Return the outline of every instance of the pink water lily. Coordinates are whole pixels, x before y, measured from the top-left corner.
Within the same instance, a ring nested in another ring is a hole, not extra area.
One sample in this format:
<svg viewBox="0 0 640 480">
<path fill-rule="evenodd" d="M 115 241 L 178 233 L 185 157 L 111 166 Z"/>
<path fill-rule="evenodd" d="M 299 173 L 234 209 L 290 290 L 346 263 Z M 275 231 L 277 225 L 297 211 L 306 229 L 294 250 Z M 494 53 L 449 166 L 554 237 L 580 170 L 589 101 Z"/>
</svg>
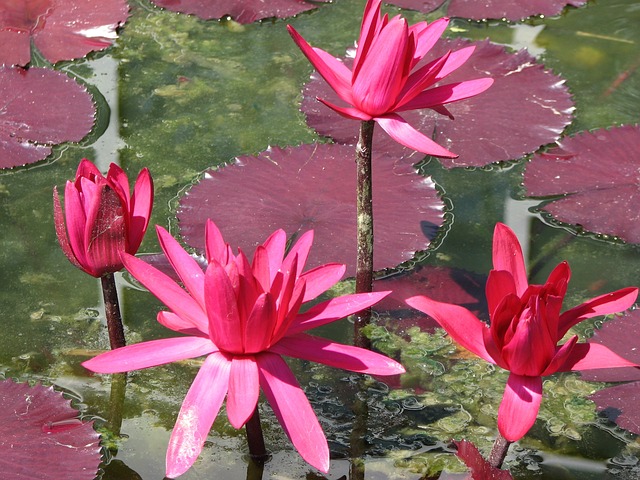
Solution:
<svg viewBox="0 0 640 480">
<path fill-rule="evenodd" d="M 556 372 L 618 367 L 637 366 L 597 343 L 579 343 L 575 334 L 562 344 L 558 344 L 573 326 L 588 318 L 620 312 L 630 307 L 636 300 L 638 289 L 632 287 L 599 296 L 560 314 L 570 276 L 570 270 L 567 262 L 562 262 L 552 271 L 544 285 L 529 285 L 521 247 L 513 231 L 499 222 L 495 228 L 493 243 L 493 268 L 485 285 L 491 323 L 489 328 L 464 307 L 434 301 L 424 296 L 417 296 L 405 300 L 409 305 L 431 316 L 463 347 L 484 359 L 510 372 L 503 398 L 498 411 L 498 425 L 501 435 L 510 442 L 516 441 L 525 435 L 535 422 L 542 398 L 542 377 Z"/>
<path fill-rule="evenodd" d="M 292 26 L 287 27 L 292 37 L 304 54 L 337 94 L 349 107 L 335 105 L 325 100 L 319 100 L 338 113 L 348 118 L 364 121 L 374 120 L 397 142 L 412 149 L 431 155 L 452 158 L 457 156 L 416 130 L 405 121 L 399 112 L 417 109 L 429 108 L 446 115 L 451 116 L 444 105 L 480 94 L 493 84 L 491 77 L 434 86 L 459 67 L 471 56 L 474 47 L 463 48 L 418 66 L 421 60 L 426 56 L 448 26 L 449 18 L 442 18 L 431 23 L 422 22 L 409 26 L 406 20 L 398 15 L 389 20 L 388 15 L 381 16 L 381 0 L 368 0 L 365 8 L 352 71 L 339 60 L 321 49 L 311 47 Z"/>
<path fill-rule="evenodd" d="M 66 182 L 64 212 L 55 186 L 53 190 L 55 228 L 58 239 L 63 251 L 71 263 L 94 277 L 98 277 L 121 270 L 124 267 L 119 255 L 123 252 L 135 254 L 140 246 L 150 219 L 153 202 L 153 182 L 148 169 L 144 168 L 140 173 L 136 181 L 133 194 L 130 194 L 129 181 L 124 171 L 117 165 L 112 163 L 105 178 L 95 165 L 87 159 L 82 159 L 77 170 L 75 180 Z"/>
<path fill-rule="evenodd" d="M 312 231 L 305 232 L 285 256 L 287 239 L 284 230 L 278 230 L 256 249 L 251 263 L 241 250 L 236 256 L 224 241 L 217 227 L 209 219 L 205 235 L 207 266 L 205 271 L 161 226 L 157 230 L 162 249 L 183 284 L 184 288 L 155 268 L 131 255 L 123 254 L 123 261 L 128 271 L 170 308 L 158 314 L 158 321 L 165 326 L 187 336 L 162 339 L 131 345 L 102 354 L 84 363 L 86 368 L 99 373 L 125 372 L 202 356 L 206 357 L 184 400 L 169 443 L 166 460 L 166 475 L 173 478 L 187 471 L 198 456 L 225 397 L 228 418 L 232 426 L 239 428 L 246 424 L 256 408 L 261 388 L 294 446 L 307 462 L 325 473 L 329 467 L 329 450 L 323 431 L 303 391 L 281 355 L 299 358 L 353 371 L 381 375 L 391 375 L 405 372 L 400 364 L 380 354 L 309 335 L 305 331 L 345 317 L 372 305 L 390 292 L 347 295 L 321 302 L 300 314 L 302 304 L 319 296 L 341 279 L 345 269 L 344 265 L 328 264 L 302 272 L 314 237 Z"/>
</svg>

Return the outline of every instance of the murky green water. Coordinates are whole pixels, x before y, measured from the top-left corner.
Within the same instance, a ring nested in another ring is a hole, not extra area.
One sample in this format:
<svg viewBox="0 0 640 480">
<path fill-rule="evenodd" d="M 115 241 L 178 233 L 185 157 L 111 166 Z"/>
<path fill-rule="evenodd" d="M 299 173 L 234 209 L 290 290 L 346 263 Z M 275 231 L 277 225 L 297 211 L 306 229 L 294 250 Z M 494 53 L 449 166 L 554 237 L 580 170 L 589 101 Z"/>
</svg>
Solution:
<svg viewBox="0 0 640 480">
<path fill-rule="evenodd" d="M 105 99 L 99 112 L 102 126 L 112 114 L 108 130 L 93 134 L 83 145 L 57 147 L 51 159 L 32 167 L 0 173 L 0 306 L 3 328 L 0 337 L 0 368 L 4 376 L 55 384 L 76 397 L 86 416 L 98 417 L 100 426 L 110 419 L 110 377 L 91 376 L 78 364 L 94 351 L 107 348 L 98 281 L 72 267 L 57 246 L 52 219 L 52 187 L 72 178 L 82 156 L 97 160 L 103 167 L 116 160 L 133 176 L 144 166 L 151 169 L 157 187 L 153 222 L 175 231 L 176 199 L 205 169 L 231 161 L 235 156 L 260 152 L 270 145 L 296 145 L 321 139 L 305 126 L 299 107 L 301 88 L 312 69 L 286 33 L 284 20 L 241 26 L 231 22 L 209 22 L 156 9 L 139 0 L 115 47 L 86 61 L 71 63 L 62 67 L 100 90 Z M 415 351 L 405 352 L 413 370 L 404 390 L 392 391 L 372 379 L 362 385 L 357 376 L 317 366 L 296 367 L 328 436 L 334 457 L 329 479 L 349 476 L 351 434 L 363 403 L 368 403 L 367 447 L 365 451 L 365 478 L 417 479 L 444 466 L 461 469 L 445 445 L 449 438 L 471 438 L 487 449 L 494 437 L 495 415 L 505 376 L 476 360 L 451 361 L 452 345 L 440 335 L 430 336 L 410 330 Z M 480 273 L 489 271 L 491 235 L 495 221 L 506 221 L 523 232 L 530 228 L 529 259 L 539 272 L 532 281 L 541 282 L 557 262 L 568 259 L 574 272 L 567 301 L 574 304 L 606 291 L 638 284 L 640 253 L 635 246 L 612 244 L 588 236 L 570 237 L 565 229 L 550 226 L 528 209 L 538 203 L 520 200 L 523 163 L 501 168 L 444 170 L 434 160 L 423 168 L 444 189 L 451 204 L 453 221 L 445 241 L 423 263 L 457 267 Z M 531 20 L 518 25 L 453 21 L 453 34 L 528 48 L 549 67 L 566 78 L 576 104 L 577 116 L 567 133 L 638 121 L 640 108 L 640 74 L 636 70 L 612 92 L 607 93 L 617 76 L 640 61 L 640 6 L 634 0 L 595 2 L 557 18 Z M 596 417 L 592 403 L 582 398 L 598 387 L 567 375 L 549 378 L 540 421 L 509 458 L 516 478 L 605 478 L 607 465 L 638 462 L 633 436 Z M 110 437 L 116 453 L 103 477 L 113 479 L 162 479 L 166 446 L 177 412 L 197 368 L 192 364 L 179 364 L 129 374 L 120 437 Z M 335 0 L 333 4 L 289 20 L 310 42 L 340 56 L 357 35 L 363 1 Z M 244 433 L 231 428 L 222 412 L 198 463 L 181 478 L 246 478 Z M 154 321 L 162 306 L 151 295 L 130 285 L 125 277 L 121 294 L 129 344 L 170 334 Z M 265 469 L 264 478 L 292 479 L 319 478 L 294 452 L 266 406 L 263 413 L 267 443 L 274 456 Z M 344 322 L 320 332 L 348 342 L 350 326 Z M 158 246 L 151 229 L 140 252 L 158 252 Z M 412 22 L 425 17 L 413 12 L 404 12 Z M 395 352 L 408 346 L 381 344 Z"/>
</svg>

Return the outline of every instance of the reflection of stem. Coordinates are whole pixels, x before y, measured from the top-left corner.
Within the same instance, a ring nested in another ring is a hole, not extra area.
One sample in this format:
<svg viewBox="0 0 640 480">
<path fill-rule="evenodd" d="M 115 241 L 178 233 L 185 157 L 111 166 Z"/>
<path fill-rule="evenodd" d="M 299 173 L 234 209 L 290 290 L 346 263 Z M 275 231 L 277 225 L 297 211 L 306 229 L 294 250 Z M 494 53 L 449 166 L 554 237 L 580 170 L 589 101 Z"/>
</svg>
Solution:
<svg viewBox="0 0 640 480">
<path fill-rule="evenodd" d="M 488 460 L 491 466 L 497 468 L 501 468 L 508 451 L 509 447 L 511 443 L 507 440 L 499 433 L 495 441 L 491 452 Z"/>
<path fill-rule="evenodd" d="M 267 453 L 264 441 L 259 414 L 258 407 L 257 404 L 253 414 L 247 422 L 245 426 L 251 461 L 257 463 L 263 463 L 267 458 Z"/>
<path fill-rule="evenodd" d="M 365 387 L 362 380 L 359 381 L 359 394 L 354 395 L 354 402 L 352 408 L 355 415 L 354 423 L 350 439 L 350 469 L 349 480 L 364 480 L 365 476 L 365 466 L 364 455 L 366 446 L 365 443 L 365 437 L 367 429 L 368 417 L 368 405 L 366 400 L 362 400 Z"/>
<path fill-rule="evenodd" d="M 246 480 L 262 480 L 263 476 L 264 468 L 264 461 L 253 459 L 255 458 L 249 458 L 247 469 Z"/>
<path fill-rule="evenodd" d="M 373 133 L 375 124 L 373 120 L 361 122 L 358 142 L 356 148 L 357 188 L 357 253 L 356 276 L 356 293 L 367 293 L 372 291 L 373 273 L 373 220 L 372 197 L 372 173 L 371 162 Z M 361 328 L 369 323 L 371 315 L 371 309 L 367 308 L 356 315 L 354 330 L 355 344 L 361 347 L 370 348 L 370 343 L 361 333 Z"/>
<path fill-rule="evenodd" d="M 120 311 L 114 273 L 107 273 L 101 277 L 101 279 L 107 324 L 111 349 L 119 348 L 126 345 L 122 321 Z"/>
<path fill-rule="evenodd" d="M 127 373 L 118 373 L 111 376 L 111 387 L 109 403 L 108 422 L 107 426 L 109 430 L 113 435 L 118 436 L 120 435 L 123 417 L 123 412 L 127 378 Z"/>
</svg>

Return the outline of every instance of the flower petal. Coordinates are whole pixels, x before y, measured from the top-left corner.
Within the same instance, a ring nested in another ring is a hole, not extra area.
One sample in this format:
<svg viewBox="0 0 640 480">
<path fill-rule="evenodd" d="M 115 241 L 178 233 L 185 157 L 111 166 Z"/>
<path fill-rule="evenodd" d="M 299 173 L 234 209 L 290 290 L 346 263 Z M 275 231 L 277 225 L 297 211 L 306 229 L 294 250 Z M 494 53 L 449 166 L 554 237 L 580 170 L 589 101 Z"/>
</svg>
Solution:
<svg viewBox="0 0 640 480">
<path fill-rule="evenodd" d="M 253 356 L 234 356 L 231 363 L 231 371 L 229 381 L 229 388 L 226 406 L 229 420 L 232 426 L 237 429 L 241 428 L 249 419 L 253 414 L 257 405 L 260 388 L 258 370 L 258 366 L 256 360 Z"/>
<path fill-rule="evenodd" d="M 208 338 L 196 337 L 174 337 L 138 343 L 108 351 L 82 363 L 85 368 L 97 373 L 118 373 L 142 369 L 206 355 L 218 350 L 214 344 Z"/>
<path fill-rule="evenodd" d="M 246 353 L 256 353 L 264 350 L 268 347 L 272 337 L 276 322 L 276 310 L 275 303 L 271 294 L 268 292 L 260 295 L 256 300 L 251 311 L 248 315 L 246 326 L 244 333 L 244 349 Z"/>
<path fill-rule="evenodd" d="M 316 98 L 323 104 L 335 111 L 342 116 L 350 119 L 366 121 L 373 119 L 371 116 L 355 108 L 349 107 L 341 107 L 319 98 Z"/>
<path fill-rule="evenodd" d="M 214 259 L 224 265 L 228 262 L 228 245 L 225 243 L 221 233 L 216 224 L 212 220 L 207 219 L 205 230 L 205 251 L 208 263 L 213 259 Z"/>
<path fill-rule="evenodd" d="M 198 303 L 203 310 L 205 309 L 204 292 L 204 278 L 205 274 L 201 267 L 197 262 L 164 228 L 157 226 L 156 229 L 160 245 L 171 265 L 180 278 L 183 284 L 189 293 Z"/>
<path fill-rule="evenodd" d="M 447 158 L 455 158 L 459 155 L 452 153 L 412 127 L 400 116 L 394 113 L 390 113 L 383 116 L 373 118 L 389 135 L 392 139 L 405 146 L 414 150 L 430 155 Z"/>
<path fill-rule="evenodd" d="M 314 306 L 305 312 L 297 315 L 286 333 L 289 335 L 302 332 L 341 319 L 358 312 L 376 303 L 392 292 L 384 291 L 340 296 L 318 304 Z"/>
<path fill-rule="evenodd" d="M 483 338 L 483 331 L 488 330 L 485 324 L 478 319 L 469 311 L 465 308 L 459 306 L 435 301 L 425 296 L 416 296 L 404 300 L 408 305 L 428 315 L 438 322 L 457 343 L 468 350 L 482 358 L 492 363 L 496 363 L 487 351 Z"/>
<path fill-rule="evenodd" d="M 638 295 L 638 288 L 632 287 L 628 287 L 596 297 L 584 303 L 565 312 L 560 316 L 559 339 L 573 326 L 585 319 L 597 316 L 611 314 L 621 312 L 627 309 L 633 305 Z"/>
<path fill-rule="evenodd" d="M 488 89 L 493 83 L 493 78 L 481 78 L 438 86 L 424 91 L 397 109 L 396 111 L 404 111 L 417 109 L 430 108 L 440 105 L 463 100 L 477 95 Z"/>
<path fill-rule="evenodd" d="M 517 295 L 521 297 L 528 288 L 528 282 L 526 269 L 522 251 L 520 244 L 514 232 L 507 226 L 501 223 L 497 223 L 494 230 L 493 243 L 493 268 L 496 270 L 503 270 L 511 273 L 514 281 Z"/>
<path fill-rule="evenodd" d="M 313 230 L 308 230 L 302 234 L 291 248 L 279 269 L 283 272 L 287 272 L 292 266 L 295 260 L 297 266 L 293 272 L 296 278 L 300 276 L 308 258 L 309 253 L 313 243 L 314 235 Z"/>
<path fill-rule="evenodd" d="M 209 338 L 207 333 L 199 330 L 190 322 L 186 321 L 174 313 L 167 311 L 159 311 L 157 317 L 157 321 L 162 325 L 176 332 L 192 336 L 199 336 Z"/>
<path fill-rule="evenodd" d="M 196 328 L 204 333 L 208 333 L 208 321 L 206 314 L 196 301 L 192 297 L 167 275 L 138 258 L 128 254 L 124 253 L 121 256 L 125 268 L 153 294 L 171 310 L 179 316 L 185 321 L 189 322 Z"/>
<path fill-rule="evenodd" d="M 348 103 L 352 103 L 351 87 L 351 75 L 346 77 L 345 66 L 338 67 L 339 61 L 327 53 L 316 48 L 311 47 L 306 41 L 291 25 L 287 25 L 287 29 L 289 33 L 302 52 L 325 80 L 341 99 Z"/>
<path fill-rule="evenodd" d="M 326 264 L 304 272 L 299 278 L 306 280 L 306 288 L 303 303 L 313 299 L 324 293 L 339 281 L 342 277 L 346 269 L 345 264 Z"/>
<path fill-rule="evenodd" d="M 485 294 L 487 301 L 488 309 L 490 317 L 493 320 L 496 314 L 496 310 L 506 296 L 517 296 L 515 284 L 512 274 L 505 270 L 491 270 L 488 276 L 485 289 Z"/>
<path fill-rule="evenodd" d="M 65 255 L 72 264 L 78 268 L 83 269 L 83 268 L 77 260 L 69 242 L 65 221 L 64 214 L 56 187 L 54 186 L 53 190 L 54 220 L 55 228 L 58 241 Z"/>
<path fill-rule="evenodd" d="M 405 369 L 402 365 L 386 356 L 361 348 L 342 344 L 326 339 L 305 334 L 292 335 L 283 338 L 275 345 L 271 347 L 268 351 L 279 354 L 323 364 L 356 372 L 377 375 L 391 375 L 404 373 Z"/>
<path fill-rule="evenodd" d="M 217 352 L 209 355 L 199 370 L 183 402 L 169 442 L 166 457 L 166 477 L 174 478 L 186 472 L 193 464 L 199 455 L 227 392 L 231 367 L 231 362 L 221 353 Z"/>
<path fill-rule="evenodd" d="M 131 197 L 129 236 L 129 252 L 136 252 L 140 245 L 147 229 L 151 215 L 153 205 L 154 193 L 154 187 L 152 178 L 148 169 L 143 167 L 138 176 L 134 186 L 134 191 Z"/>
<path fill-rule="evenodd" d="M 326 473 L 329 469 L 329 451 L 326 439 L 316 416 L 304 393 L 290 369 L 280 356 L 266 352 L 256 356 L 259 368 L 260 384 L 278 420 L 289 438 L 304 460 L 321 471 Z"/>
<path fill-rule="evenodd" d="M 213 259 L 205 272 L 205 295 L 206 311 L 209 321 L 209 334 L 215 344 L 226 351 L 237 353 L 243 353 L 242 341 L 243 335 L 243 326 L 239 315 L 236 297 L 233 287 L 224 267 Z"/>
<path fill-rule="evenodd" d="M 561 366 L 556 371 L 574 371 L 606 368 L 629 367 L 640 367 L 640 365 L 636 364 L 621 357 L 603 345 L 595 343 L 577 343 L 573 348 Z"/>
<path fill-rule="evenodd" d="M 413 58 L 415 63 L 422 59 L 432 48 L 440 38 L 446 29 L 449 23 L 449 18 L 445 17 L 442 17 L 428 24 L 425 22 L 420 22 L 411 26 L 409 32 L 414 34 L 416 38 L 416 46 Z"/>
<path fill-rule="evenodd" d="M 498 427 L 501 434 L 504 438 L 510 442 L 515 442 L 524 436 L 534 424 L 538 414 L 542 398 L 542 377 L 531 377 L 518 375 L 511 373 L 508 379 L 501 404 L 498 411 Z"/>
</svg>

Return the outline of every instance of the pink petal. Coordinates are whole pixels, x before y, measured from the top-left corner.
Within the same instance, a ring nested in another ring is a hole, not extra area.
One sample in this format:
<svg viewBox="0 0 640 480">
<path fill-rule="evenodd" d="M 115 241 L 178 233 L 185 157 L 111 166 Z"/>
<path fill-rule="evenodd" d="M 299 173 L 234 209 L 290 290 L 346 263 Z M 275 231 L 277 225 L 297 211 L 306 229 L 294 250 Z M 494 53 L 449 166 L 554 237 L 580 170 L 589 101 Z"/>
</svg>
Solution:
<svg viewBox="0 0 640 480">
<path fill-rule="evenodd" d="M 234 356 L 231 363 L 231 371 L 229 381 L 229 388 L 226 406 L 229 421 L 234 428 L 239 429 L 246 423 L 253 414 L 257 405 L 260 389 L 258 367 L 256 360 L 253 356 Z"/>
<path fill-rule="evenodd" d="M 405 369 L 402 365 L 386 356 L 361 348 L 342 344 L 326 339 L 305 334 L 284 337 L 275 345 L 271 347 L 268 351 L 279 354 L 323 364 L 356 372 L 377 375 L 392 375 L 404 373 Z"/>
<path fill-rule="evenodd" d="M 205 230 L 205 248 L 207 260 L 209 262 L 214 259 L 222 264 L 227 264 L 227 255 L 228 249 L 220 231 L 215 223 L 211 220 L 207 218 Z"/>
<path fill-rule="evenodd" d="M 476 318 L 473 314 L 463 307 L 445 303 L 438 302 L 424 296 L 416 296 L 404 300 L 408 305 L 428 315 L 438 322 L 456 342 L 468 350 L 491 363 L 496 363 L 488 353 L 483 340 L 483 332 L 488 331 L 486 325 Z"/>
<path fill-rule="evenodd" d="M 327 62 L 329 55 L 327 52 L 319 53 L 320 49 L 316 49 L 310 46 L 306 41 L 291 25 L 287 25 L 287 29 L 291 36 L 302 52 L 312 64 L 318 72 L 338 95 L 342 99 L 348 103 L 351 103 L 351 79 L 345 77 L 344 65 L 338 68 L 335 63 L 340 63 L 338 60 Z"/>
<path fill-rule="evenodd" d="M 165 327 L 182 334 L 193 336 L 202 336 L 206 338 L 209 338 L 207 333 L 199 330 L 190 322 L 186 321 L 174 313 L 167 311 L 160 311 L 157 315 L 157 321 Z"/>
<path fill-rule="evenodd" d="M 275 275 L 273 271 L 273 277 L 270 273 L 270 261 L 268 251 L 262 246 L 258 246 L 255 251 L 251 268 L 253 276 L 261 287 L 261 291 L 264 292 L 269 291 L 272 279 Z"/>
<path fill-rule="evenodd" d="M 114 163 L 111 163 L 106 177 L 108 185 L 116 191 L 126 206 L 127 213 L 130 211 L 130 190 L 128 178 L 123 169 L 118 165 Z"/>
<path fill-rule="evenodd" d="M 634 287 L 628 287 L 596 297 L 584 303 L 565 312 L 560 316 L 559 335 L 560 338 L 573 326 L 585 319 L 597 316 L 611 314 L 621 312 L 631 307 L 634 303 L 638 294 L 638 289 Z"/>
<path fill-rule="evenodd" d="M 87 216 L 86 235 L 85 239 L 88 262 L 93 266 L 96 274 L 101 275 L 108 272 L 115 272 L 123 268 L 120 258 L 120 253 L 126 251 L 127 234 L 125 218 L 122 213 L 125 207 L 119 194 L 105 183 L 99 187 L 98 198 L 92 204 Z"/>
<path fill-rule="evenodd" d="M 408 79 L 394 106 L 394 110 L 400 108 L 430 86 L 437 82 L 437 76 L 447 61 L 450 52 L 445 55 L 425 65 L 411 75 Z"/>
<path fill-rule="evenodd" d="M 316 305 L 305 312 L 297 315 L 294 321 L 287 331 L 288 335 L 299 333 L 341 319 L 358 312 L 376 303 L 392 292 L 386 291 L 382 292 L 377 292 L 346 295 L 331 299 Z"/>
<path fill-rule="evenodd" d="M 85 177 L 89 179 L 97 178 L 104 179 L 104 177 L 100 171 L 93 162 L 85 158 L 83 158 L 79 164 L 75 176 L 76 180 L 82 177 Z"/>
<path fill-rule="evenodd" d="M 263 243 L 263 247 L 267 250 L 269 262 L 270 279 L 269 286 L 273 281 L 276 273 L 279 269 L 283 261 L 287 240 L 287 236 L 284 230 L 280 229 L 271 234 L 270 237 Z"/>
<path fill-rule="evenodd" d="M 265 352 L 255 357 L 258 363 L 260 376 L 260 384 L 275 414 L 287 435 L 304 460 L 322 472 L 328 472 L 330 463 L 328 445 L 322 429 L 312 408 L 292 372 L 282 358 L 274 354 Z"/>
<path fill-rule="evenodd" d="M 385 116 L 373 118 L 389 135 L 395 141 L 411 149 L 430 155 L 448 158 L 455 158 L 457 155 L 449 151 L 413 128 L 401 117 L 393 113 L 383 115 Z"/>
<path fill-rule="evenodd" d="M 621 357 L 603 345 L 595 343 L 577 343 L 573 348 L 562 365 L 556 371 L 574 371 L 606 368 L 629 367 L 640 367 L 638 365 Z"/>
<path fill-rule="evenodd" d="M 281 271 L 285 272 L 290 269 L 295 259 L 297 267 L 293 273 L 296 277 L 300 276 L 308 258 L 313 242 L 314 234 L 313 230 L 309 230 L 302 234 L 291 248 L 283 262 L 282 261 Z"/>
<path fill-rule="evenodd" d="M 56 187 L 54 185 L 53 192 L 54 216 L 54 221 L 57 238 L 63 252 L 70 262 L 78 268 L 83 269 L 76 258 L 69 242 L 65 222 L 64 214 Z"/>
<path fill-rule="evenodd" d="M 409 101 L 396 110 L 397 112 L 417 109 L 432 108 L 441 105 L 463 100 L 477 95 L 487 90 L 495 81 L 491 78 L 482 78 L 448 84 L 439 86 L 426 90 Z"/>
<path fill-rule="evenodd" d="M 496 308 L 497 308 L 506 296 L 512 295 L 516 295 L 515 283 L 512 274 L 504 270 L 491 270 L 488 277 L 486 284 L 485 292 L 490 318 L 494 318 Z"/>
<path fill-rule="evenodd" d="M 450 18 L 442 17 L 428 24 L 425 22 L 420 22 L 410 27 L 410 32 L 414 32 L 416 37 L 416 48 L 414 54 L 414 65 L 428 53 L 438 41 L 448 26 Z M 426 27 L 421 26 L 426 25 Z"/>
<path fill-rule="evenodd" d="M 372 116 L 368 114 L 363 112 L 358 109 L 350 107 L 341 107 L 331 103 L 325 100 L 318 98 L 317 100 L 338 113 L 343 116 L 350 119 L 367 121 L 372 119 Z"/>
<path fill-rule="evenodd" d="M 441 80 L 460 67 L 469 59 L 475 50 L 477 46 L 473 45 L 471 46 L 462 48 L 453 52 L 449 55 L 445 64 L 436 77 L 436 81 Z"/>
<path fill-rule="evenodd" d="M 166 477 L 174 478 L 186 472 L 193 464 L 199 455 L 227 392 L 231 367 L 231 362 L 222 354 L 218 352 L 210 354 L 201 367 L 188 392 L 183 402 L 169 442 L 166 457 Z"/>
<path fill-rule="evenodd" d="M 369 0 L 365 6 L 361 27 L 360 35 L 357 44 L 357 49 L 354 64 L 354 75 L 357 75 L 361 67 L 363 60 L 367 55 L 370 47 L 375 37 L 378 33 L 381 27 L 380 11 L 381 5 L 381 0 Z"/>
<path fill-rule="evenodd" d="M 72 251 L 77 261 L 85 272 L 88 267 L 88 262 L 85 247 L 85 233 L 86 217 L 80 193 L 72 182 L 68 181 L 65 186 L 64 205 L 64 210 L 69 241 Z M 86 272 L 92 275 L 94 272 Z"/>
<path fill-rule="evenodd" d="M 517 295 L 521 297 L 528 288 L 528 279 L 521 247 L 515 233 L 506 225 L 501 223 L 497 223 L 494 230 L 493 243 L 493 268 L 496 270 L 504 270 L 511 273 L 514 279 Z"/>
<path fill-rule="evenodd" d="M 214 342 L 221 348 L 227 351 L 235 353 L 242 353 L 243 349 L 242 345 L 243 331 L 237 304 L 236 295 L 225 269 L 217 261 L 212 260 L 207 269 L 205 276 L 205 296 L 206 310 L 209 321 L 209 333 Z"/>
<path fill-rule="evenodd" d="M 208 321 L 206 314 L 196 301 L 168 276 L 145 262 L 129 254 L 123 253 L 121 256 L 125 268 L 153 294 L 171 310 L 185 321 L 190 323 L 196 328 L 204 333 L 208 333 Z"/>
<path fill-rule="evenodd" d="M 139 174 L 135 183 L 134 190 L 131 200 L 131 209 L 130 207 L 131 221 L 129 235 L 129 244 L 130 252 L 136 252 L 140 245 L 147 229 L 151 215 L 153 205 L 154 193 L 153 181 L 148 169 L 144 168 Z"/>
<path fill-rule="evenodd" d="M 202 310 L 205 311 L 204 288 L 204 278 L 205 274 L 202 268 L 192 256 L 182 248 L 182 246 L 162 227 L 156 226 L 157 233 L 160 245 L 171 265 L 180 278 L 183 284 L 191 296 L 199 305 Z"/>
<path fill-rule="evenodd" d="M 142 369 L 186 359 L 194 358 L 217 351 L 216 347 L 208 338 L 196 337 L 172 337 L 130 345 L 106 352 L 86 361 L 82 365 L 86 368 L 97 373 L 118 373 Z"/>
<path fill-rule="evenodd" d="M 256 353 L 265 350 L 270 344 L 276 321 L 276 310 L 275 303 L 271 294 L 267 292 L 262 294 L 257 298 L 251 311 L 248 315 L 246 326 L 244 333 L 244 351 L 247 353 Z"/>
<path fill-rule="evenodd" d="M 306 288 L 303 302 L 306 302 L 315 298 L 324 293 L 339 281 L 345 273 L 346 267 L 344 264 L 326 264 L 307 271 L 302 274 L 300 278 L 306 280 Z"/>
<path fill-rule="evenodd" d="M 501 404 L 498 411 L 498 427 L 501 434 L 505 439 L 511 442 L 515 442 L 524 436 L 534 424 L 537 417 L 542 399 L 542 377 L 530 377 L 518 375 L 511 373 L 508 379 Z"/>
</svg>

